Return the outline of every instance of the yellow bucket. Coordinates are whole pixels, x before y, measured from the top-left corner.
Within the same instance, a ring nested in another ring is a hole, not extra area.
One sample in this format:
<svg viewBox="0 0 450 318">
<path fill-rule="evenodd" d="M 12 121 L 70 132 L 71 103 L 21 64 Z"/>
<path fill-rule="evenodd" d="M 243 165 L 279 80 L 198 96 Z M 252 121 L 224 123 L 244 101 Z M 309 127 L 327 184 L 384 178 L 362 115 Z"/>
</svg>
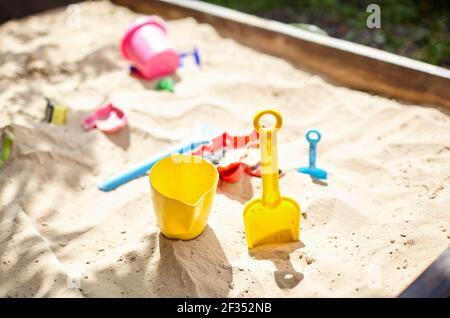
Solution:
<svg viewBox="0 0 450 318">
<path fill-rule="evenodd" d="M 218 172 L 214 165 L 207 160 L 197 156 L 189 155 L 176 154 L 166 157 L 155 164 L 149 173 L 152 199 L 158 226 L 163 234 L 168 238 L 185 240 L 189 240 L 194 238 L 201 234 L 206 227 L 209 214 L 211 209 L 219 178 Z"/>
</svg>

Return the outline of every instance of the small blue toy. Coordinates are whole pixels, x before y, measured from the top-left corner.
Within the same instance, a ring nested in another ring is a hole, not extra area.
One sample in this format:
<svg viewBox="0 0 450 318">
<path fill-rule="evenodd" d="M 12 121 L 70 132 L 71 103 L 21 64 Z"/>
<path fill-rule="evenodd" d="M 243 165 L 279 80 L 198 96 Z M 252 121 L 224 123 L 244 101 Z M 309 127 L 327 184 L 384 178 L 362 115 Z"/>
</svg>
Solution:
<svg viewBox="0 0 450 318">
<path fill-rule="evenodd" d="M 298 172 L 308 174 L 313 178 L 322 179 L 327 179 L 327 172 L 324 170 L 316 167 L 316 152 L 317 144 L 321 139 L 321 135 L 319 131 L 315 130 L 309 130 L 306 134 L 306 138 L 309 143 L 310 147 L 309 152 L 309 167 L 302 167 L 298 168 Z M 318 136 L 314 139 L 312 135 Z"/>
<path fill-rule="evenodd" d="M 199 51 L 197 47 L 195 47 L 191 50 L 193 51 L 183 52 L 179 53 L 179 67 L 183 67 L 184 63 L 184 59 L 190 55 L 192 55 L 193 58 L 195 63 L 197 66 L 201 66 L 201 60 Z"/>
</svg>

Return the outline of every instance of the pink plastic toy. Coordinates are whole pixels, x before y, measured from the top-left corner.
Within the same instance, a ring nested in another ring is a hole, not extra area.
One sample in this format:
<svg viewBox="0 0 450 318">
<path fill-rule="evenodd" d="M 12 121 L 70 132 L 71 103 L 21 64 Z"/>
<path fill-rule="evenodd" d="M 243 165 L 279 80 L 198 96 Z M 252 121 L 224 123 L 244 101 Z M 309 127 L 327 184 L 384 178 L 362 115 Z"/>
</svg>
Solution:
<svg viewBox="0 0 450 318">
<path fill-rule="evenodd" d="M 175 72 L 179 65 L 179 56 L 167 38 L 167 29 L 163 20 L 155 16 L 138 18 L 130 27 L 122 39 L 121 44 L 121 52 L 125 59 L 130 60 L 139 72 L 141 76 L 147 79 L 153 79 L 157 77 L 167 75 Z"/>
<path fill-rule="evenodd" d="M 124 112 L 110 103 L 98 109 L 90 116 L 84 119 L 83 124 L 84 129 L 89 130 L 97 128 L 108 134 L 111 134 L 116 132 L 123 128 L 127 125 L 127 118 Z"/>
</svg>

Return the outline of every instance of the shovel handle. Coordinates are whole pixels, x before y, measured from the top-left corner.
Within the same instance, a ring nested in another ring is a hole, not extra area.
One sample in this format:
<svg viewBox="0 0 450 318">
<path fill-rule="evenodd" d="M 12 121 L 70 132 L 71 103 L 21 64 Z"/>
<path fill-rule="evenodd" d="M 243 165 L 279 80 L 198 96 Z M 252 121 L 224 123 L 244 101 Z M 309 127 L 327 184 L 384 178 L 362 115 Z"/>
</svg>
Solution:
<svg viewBox="0 0 450 318">
<path fill-rule="evenodd" d="M 278 129 L 280 129 L 282 125 L 282 117 L 277 111 L 270 109 L 256 113 L 254 119 L 254 127 L 259 133 L 260 138 L 261 160 L 262 195 L 262 203 L 264 206 L 273 207 L 277 206 L 281 201 L 281 195 L 279 189 L 278 151 L 277 150 L 277 135 Z M 275 117 L 276 121 L 274 126 L 270 127 L 263 127 L 260 122 L 261 117 L 265 115 L 271 115 Z"/>
<path fill-rule="evenodd" d="M 310 146 L 309 153 L 309 168 L 316 168 L 316 160 L 317 144 L 321 139 L 321 135 L 319 131 L 315 130 L 309 130 L 306 134 L 306 138 Z"/>
</svg>

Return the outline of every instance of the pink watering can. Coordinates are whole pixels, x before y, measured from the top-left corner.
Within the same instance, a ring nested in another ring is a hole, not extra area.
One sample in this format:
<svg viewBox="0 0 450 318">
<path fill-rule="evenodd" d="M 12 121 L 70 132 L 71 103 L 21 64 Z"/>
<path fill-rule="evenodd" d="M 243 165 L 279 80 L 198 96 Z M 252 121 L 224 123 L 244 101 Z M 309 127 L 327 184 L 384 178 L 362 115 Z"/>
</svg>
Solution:
<svg viewBox="0 0 450 318">
<path fill-rule="evenodd" d="M 134 66 L 143 78 L 150 79 L 170 74 L 175 72 L 179 65 L 179 56 L 167 37 L 167 29 L 163 20 L 155 16 L 138 18 L 129 28 L 122 39 L 121 44 L 121 52 L 124 58 L 132 62 Z"/>
</svg>

